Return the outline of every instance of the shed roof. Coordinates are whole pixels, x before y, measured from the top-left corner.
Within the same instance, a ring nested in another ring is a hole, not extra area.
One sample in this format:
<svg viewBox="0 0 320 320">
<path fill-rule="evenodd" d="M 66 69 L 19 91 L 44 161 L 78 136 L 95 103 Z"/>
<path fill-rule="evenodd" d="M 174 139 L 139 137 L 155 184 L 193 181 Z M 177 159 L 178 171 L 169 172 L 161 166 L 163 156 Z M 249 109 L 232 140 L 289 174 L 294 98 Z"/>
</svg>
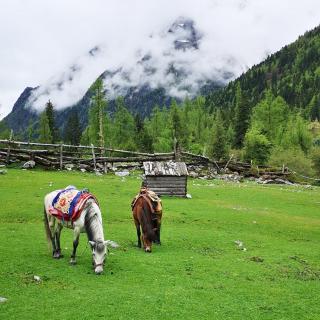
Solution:
<svg viewBox="0 0 320 320">
<path fill-rule="evenodd" d="M 172 161 L 164 162 L 153 162 L 147 161 L 149 162 L 143 162 L 146 177 L 147 176 L 187 176 L 188 174 L 187 168 L 185 163 L 183 162 L 176 162 Z"/>
</svg>

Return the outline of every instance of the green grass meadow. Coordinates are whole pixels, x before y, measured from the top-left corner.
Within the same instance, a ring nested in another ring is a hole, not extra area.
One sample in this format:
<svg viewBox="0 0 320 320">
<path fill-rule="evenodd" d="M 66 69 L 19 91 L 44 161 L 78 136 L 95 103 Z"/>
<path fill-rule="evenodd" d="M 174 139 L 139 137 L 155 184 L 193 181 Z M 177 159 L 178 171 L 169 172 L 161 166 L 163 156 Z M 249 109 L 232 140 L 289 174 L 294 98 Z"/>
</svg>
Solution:
<svg viewBox="0 0 320 320">
<path fill-rule="evenodd" d="M 188 191 L 193 199 L 162 198 L 164 208 L 161 246 L 154 246 L 151 255 L 136 247 L 136 234 L 131 215 L 130 203 L 142 184 L 138 174 L 124 179 L 113 175 L 97 176 L 87 173 L 8 169 L 8 174 L 0 176 L 0 296 L 9 299 L 0 305 L 0 319 L 215 319 L 320 319 L 320 191 L 319 187 L 260 185 L 249 182 L 237 184 L 213 180 L 209 181 L 189 179 Z M 85 234 L 81 235 L 78 251 L 78 264 L 74 266 L 69 265 L 72 243 L 72 230 L 63 229 L 61 242 L 65 258 L 53 261 L 46 242 L 43 224 L 43 197 L 47 192 L 64 187 L 72 183 L 79 188 L 87 187 L 97 196 L 103 214 L 105 237 L 120 243 L 120 249 L 110 249 L 103 276 L 95 276 L 91 266 L 91 255 Z M 246 250 L 241 250 L 235 243 L 238 239 Z M 41 276 L 41 282 L 35 282 L 33 275 Z"/>
</svg>

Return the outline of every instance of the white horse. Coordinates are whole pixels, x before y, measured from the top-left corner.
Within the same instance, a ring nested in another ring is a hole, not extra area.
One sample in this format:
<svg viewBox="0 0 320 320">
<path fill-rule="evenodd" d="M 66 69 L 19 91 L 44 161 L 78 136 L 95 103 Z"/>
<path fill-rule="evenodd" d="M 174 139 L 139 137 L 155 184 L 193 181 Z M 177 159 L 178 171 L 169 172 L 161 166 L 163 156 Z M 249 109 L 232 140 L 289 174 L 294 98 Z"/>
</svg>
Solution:
<svg viewBox="0 0 320 320">
<path fill-rule="evenodd" d="M 73 250 L 70 261 L 71 264 L 76 264 L 76 252 L 79 241 L 80 233 L 86 232 L 92 251 L 94 270 L 96 274 L 101 274 L 103 271 L 104 262 L 107 254 L 107 245 L 109 244 L 114 245 L 114 242 L 109 240 L 105 241 L 104 236 L 101 211 L 98 205 L 94 199 L 87 200 L 78 219 L 73 222 L 61 220 L 49 213 L 54 199 L 62 190 L 56 190 L 46 195 L 44 199 L 44 222 L 48 243 L 52 243 L 53 258 L 58 259 L 62 257 L 60 243 L 60 236 L 63 225 L 74 230 L 73 245 Z"/>
</svg>

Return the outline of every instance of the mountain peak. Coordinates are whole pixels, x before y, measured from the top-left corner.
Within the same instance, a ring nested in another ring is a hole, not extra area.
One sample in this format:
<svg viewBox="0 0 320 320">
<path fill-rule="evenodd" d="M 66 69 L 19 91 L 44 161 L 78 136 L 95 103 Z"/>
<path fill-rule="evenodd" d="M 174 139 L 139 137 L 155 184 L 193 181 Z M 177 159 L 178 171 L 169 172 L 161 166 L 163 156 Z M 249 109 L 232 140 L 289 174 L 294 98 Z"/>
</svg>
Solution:
<svg viewBox="0 0 320 320">
<path fill-rule="evenodd" d="M 175 38 L 174 42 L 174 46 L 176 50 L 199 49 L 199 43 L 202 36 L 199 31 L 195 28 L 195 24 L 193 20 L 189 18 L 183 17 L 179 17 L 171 26 L 168 31 L 168 33 L 172 34 Z"/>
</svg>

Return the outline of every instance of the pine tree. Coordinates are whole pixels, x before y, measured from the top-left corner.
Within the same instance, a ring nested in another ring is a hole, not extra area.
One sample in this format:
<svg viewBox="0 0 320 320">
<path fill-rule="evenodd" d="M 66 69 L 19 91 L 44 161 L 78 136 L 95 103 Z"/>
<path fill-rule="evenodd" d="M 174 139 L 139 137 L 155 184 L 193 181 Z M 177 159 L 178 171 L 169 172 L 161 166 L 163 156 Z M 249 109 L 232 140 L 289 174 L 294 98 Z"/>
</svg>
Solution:
<svg viewBox="0 0 320 320">
<path fill-rule="evenodd" d="M 104 96 L 103 81 L 99 78 L 90 89 L 94 91 L 94 94 L 89 112 L 89 132 L 90 142 L 101 147 L 105 147 L 105 133 L 106 119 L 107 115 L 106 114 L 107 102 Z"/>
<path fill-rule="evenodd" d="M 309 105 L 308 107 L 309 113 L 311 120 L 320 120 L 320 95 L 315 95 L 311 100 Z"/>
<path fill-rule="evenodd" d="M 153 152 L 152 142 L 152 138 L 149 132 L 148 128 L 139 114 L 136 114 L 135 118 L 135 134 L 136 132 L 135 140 L 139 150 L 142 151 L 149 152 Z"/>
<path fill-rule="evenodd" d="M 78 113 L 76 110 L 72 110 L 69 115 L 64 131 L 64 141 L 71 144 L 72 145 L 78 145 L 80 144 L 81 136 L 81 131 Z"/>
<path fill-rule="evenodd" d="M 209 150 L 209 154 L 210 158 L 217 160 L 223 159 L 227 157 L 228 151 L 227 141 L 226 134 L 226 130 L 225 130 L 221 112 L 220 110 L 217 110 L 215 117 L 215 120 L 213 128 L 212 136 L 210 141 Z"/>
<path fill-rule="evenodd" d="M 46 110 L 41 114 L 40 118 L 39 127 L 39 142 L 44 143 L 52 143 L 52 136 L 49 124 L 49 120 L 47 116 Z"/>
<path fill-rule="evenodd" d="M 50 100 L 46 103 L 45 110 L 47 116 L 48 122 L 48 123 L 50 130 L 50 131 L 52 138 L 52 143 L 56 143 L 59 139 L 59 135 L 58 130 L 55 124 L 55 114 L 54 107 Z"/>
<path fill-rule="evenodd" d="M 124 103 L 124 99 L 120 96 L 116 101 L 116 111 L 114 115 L 113 128 L 113 136 L 112 140 L 114 145 L 121 148 L 128 150 L 136 150 L 136 143 L 134 138 L 135 136 L 135 123 L 134 118 L 130 112 L 127 109 Z"/>
<path fill-rule="evenodd" d="M 171 127 L 172 133 L 172 137 L 173 141 L 175 138 L 178 142 L 180 144 L 183 138 L 183 130 L 181 118 L 180 111 L 175 100 L 173 100 L 170 107 Z"/>
<path fill-rule="evenodd" d="M 244 138 L 249 125 L 249 116 L 250 118 L 249 110 L 249 106 L 242 92 L 240 85 L 240 83 L 238 82 L 236 90 L 235 110 L 234 129 L 235 133 L 234 146 L 238 148 L 242 148 Z"/>
<path fill-rule="evenodd" d="M 256 128 L 267 137 L 269 141 L 274 143 L 276 139 L 281 139 L 282 134 L 286 125 L 288 118 L 289 108 L 287 104 L 283 98 L 279 96 L 275 98 L 270 90 L 268 90 L 265 95 L 265 98 L 253 108 L 251 126 Z"/>
</svg>

